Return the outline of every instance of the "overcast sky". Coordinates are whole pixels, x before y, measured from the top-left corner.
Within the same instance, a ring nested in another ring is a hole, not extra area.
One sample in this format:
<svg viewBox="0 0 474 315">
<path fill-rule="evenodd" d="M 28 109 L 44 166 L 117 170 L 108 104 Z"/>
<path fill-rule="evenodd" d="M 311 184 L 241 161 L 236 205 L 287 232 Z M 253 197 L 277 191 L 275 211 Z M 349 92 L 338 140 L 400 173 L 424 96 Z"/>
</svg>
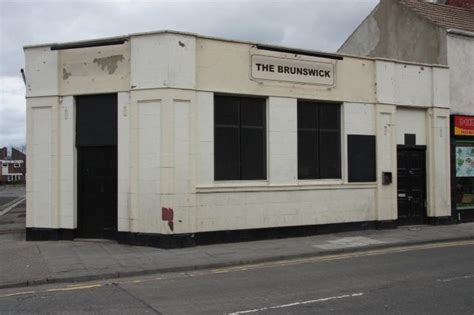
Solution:
<svg viewBox="0 0 474 315">
<path fill-rule="evenodd" d="M 379 0 L 318 0 L 306 1 L 302 0 L 222 1 L 141 1 L 97 0 L 93 1 L 69 0 L 53 0 L 49 1 L 33 0 L 0 0 L 0 25 L 1 29 L 0 42 L 0 146 L 19 146 L 25 143 L 25 110 L 24 87 L 19 70 L 25 66 L 22 46 L 41 43 L 72 41 L 167 29 L 192 32 L 207 35 L 316 50 L 334 52 L 354 29 L 369 13 Z"/>
</svg>

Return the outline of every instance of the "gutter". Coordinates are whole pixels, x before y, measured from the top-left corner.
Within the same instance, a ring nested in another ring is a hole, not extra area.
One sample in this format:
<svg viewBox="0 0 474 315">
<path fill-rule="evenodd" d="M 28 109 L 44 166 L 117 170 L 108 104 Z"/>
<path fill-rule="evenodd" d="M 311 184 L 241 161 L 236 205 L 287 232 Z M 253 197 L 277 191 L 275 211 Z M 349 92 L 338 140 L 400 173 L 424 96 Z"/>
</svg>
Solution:
<svg viewBox="0 0 474 315">
<path fill-rule="evenodd" d="M 458 29 L 447 29 L 447 33 L 450 34 L 458 35 L 468 37 L 474 38 L 474 32 L 467 31 Z"/>
</svg>

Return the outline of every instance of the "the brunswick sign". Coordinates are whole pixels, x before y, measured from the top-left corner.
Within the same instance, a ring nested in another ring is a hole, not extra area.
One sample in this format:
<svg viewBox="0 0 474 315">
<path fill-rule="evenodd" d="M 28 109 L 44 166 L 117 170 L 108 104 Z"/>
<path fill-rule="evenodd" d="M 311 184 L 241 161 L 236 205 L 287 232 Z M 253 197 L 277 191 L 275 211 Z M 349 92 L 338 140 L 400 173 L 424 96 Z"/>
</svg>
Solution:
<svg viewBox="0 0 474 315">
<path fill-rule="evenodd" d="M 331 86 L 335 86 L 335 67 L 334 63 L 328 62 L 320 62 L 304 60 L 292 59 L 257 55 L 251 55 L 251 74 L 252 78 L 257 79 L 280 81 L 322 85 Z"/>
</svg>

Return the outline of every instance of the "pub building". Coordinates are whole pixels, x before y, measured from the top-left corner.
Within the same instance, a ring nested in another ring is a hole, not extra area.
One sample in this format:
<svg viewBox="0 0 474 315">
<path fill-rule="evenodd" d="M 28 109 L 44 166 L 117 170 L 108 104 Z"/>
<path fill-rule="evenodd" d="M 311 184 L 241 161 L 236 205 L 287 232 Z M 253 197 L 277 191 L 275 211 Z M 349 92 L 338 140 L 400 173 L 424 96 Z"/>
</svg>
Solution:
<svg viewBox="0 0 474 315">
<path fill-rule="evenodd" d="M 456 215 L 458 220 L 462 222 L 474 221 L 474 116 L 452 115 L 451 120 L 451 141 L 452 153 L 451 157 L 452 163 L 452 182 L 453 214 Z"/>
<path fill-rule="evenodd" d="M 451 222 L 449 73 L 447 67 L 304 50 L 169 31 L 162 31 L 86 41 L 26 46 L 27 146 L 30 164 L 27 175 L 27 240 L 49 240 L 83 238 L 110 238 L 122 243 L 172 248 L 209 243 L 376 228 L 394 228 L 403 224 L 435 224 Z M 462 164 L 459 169 L 459 209 L 472 206 L 472 178 L 463 175 L 470 174 L 469 136 L 453 134 Z"/>
</svg>

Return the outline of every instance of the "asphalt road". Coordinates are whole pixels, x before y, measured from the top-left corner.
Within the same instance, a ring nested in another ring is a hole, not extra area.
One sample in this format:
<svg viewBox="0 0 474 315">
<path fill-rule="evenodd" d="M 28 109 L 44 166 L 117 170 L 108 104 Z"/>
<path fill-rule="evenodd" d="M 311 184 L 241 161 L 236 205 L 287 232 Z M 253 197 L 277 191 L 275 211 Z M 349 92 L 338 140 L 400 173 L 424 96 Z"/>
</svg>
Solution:
<svg viewBox="0 0 474 315">
<path fill-rule="evenodd" d="M 57 312 L 89 313 L 222 314 L 330 314 L 474 314 L 474 240 L 461 242 L 432 244 L 311 258 L 201 271 L 160 275 L 77 284 L 62 284 L 4 290 L 0 290 L 0 313 Z"/>
<path fill-rule="evenodd" d="M 20 185 L 4 185 L 0 187 L 0 234 L 13 233 L 21 233 L 25 231 L 26 211 L 25 187 Z"/>
</svg>

